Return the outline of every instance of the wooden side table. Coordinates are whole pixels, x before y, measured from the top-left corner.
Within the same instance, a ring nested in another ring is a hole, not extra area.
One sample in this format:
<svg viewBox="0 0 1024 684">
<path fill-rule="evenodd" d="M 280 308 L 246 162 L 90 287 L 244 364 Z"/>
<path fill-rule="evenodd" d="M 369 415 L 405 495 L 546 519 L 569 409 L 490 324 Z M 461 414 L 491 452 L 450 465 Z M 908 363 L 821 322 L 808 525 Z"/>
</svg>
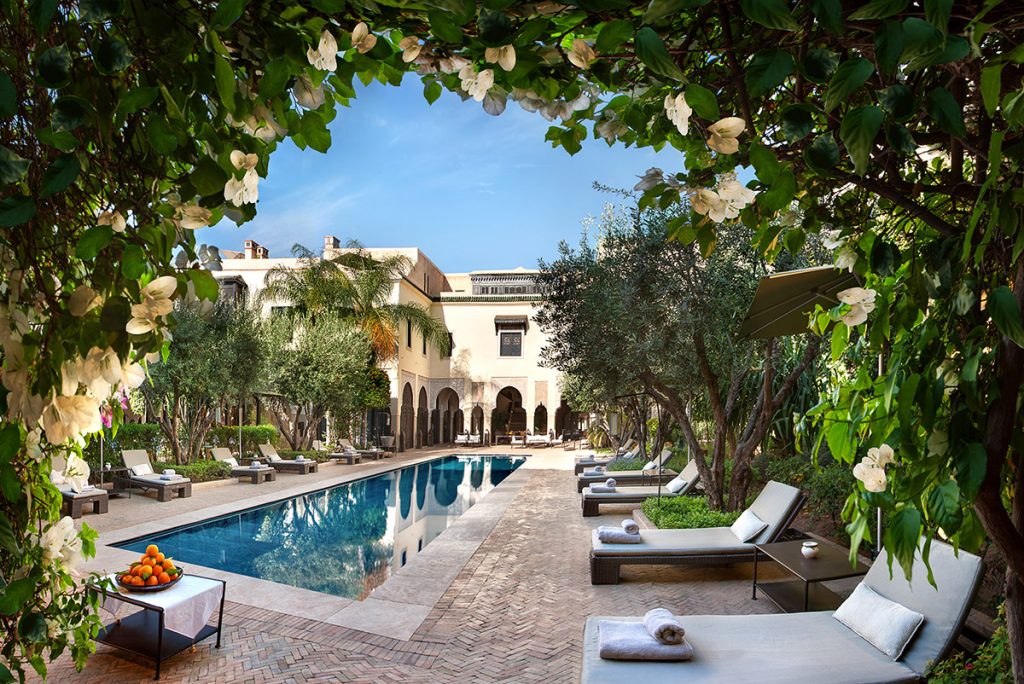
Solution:
<svg viewBox="0 0 1024 684">
<path fill-rule="evenodd" d="M 851 566 L 847 552 L 839 546 L 819 542 L 817 556 L 810 559 L 804 557 L 800 551 L 804 540 L 792 541 L 755 545 L 752 596 L 756 601 L 758 589 L 785 612 L 797 612 L 833 610 L 842 603 L 842 598 L 819 583 L 863 575 L 868 572 L 868 566 L 858 561 L 855 566 Z M 757 582 L 758 557 L 762 554 L 782 566 L 798 579 L 792 580 Z"/>
</svg>

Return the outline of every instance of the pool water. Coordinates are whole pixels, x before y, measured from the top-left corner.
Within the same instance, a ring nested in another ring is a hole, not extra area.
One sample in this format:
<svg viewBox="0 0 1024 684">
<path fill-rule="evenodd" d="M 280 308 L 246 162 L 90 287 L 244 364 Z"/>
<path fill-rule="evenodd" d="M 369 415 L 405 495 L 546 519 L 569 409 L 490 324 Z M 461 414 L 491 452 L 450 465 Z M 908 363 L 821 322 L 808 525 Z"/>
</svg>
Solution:
<svg viewBox="0 0 1024 684">
<path fill-rule="evenodd" d="M 349 598 L 362 599 L 448 527 L 455 520 L 526 461 L 524 457 L 482 456 L 449 456 L 168 531 L 158 535 L 122 542 L 117 547 L 143 553 L 147 544 L 157 543 L 163 553 L 186 566 L 194 564 Z"/>
</svg>

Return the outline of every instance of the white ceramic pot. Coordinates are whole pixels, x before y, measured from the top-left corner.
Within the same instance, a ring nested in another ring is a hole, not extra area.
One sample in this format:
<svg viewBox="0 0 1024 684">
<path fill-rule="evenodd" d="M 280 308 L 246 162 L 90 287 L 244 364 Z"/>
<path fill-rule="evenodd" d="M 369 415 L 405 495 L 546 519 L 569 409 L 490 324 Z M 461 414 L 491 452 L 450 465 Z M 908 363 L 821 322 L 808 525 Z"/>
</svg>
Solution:
<svg viewBox="0 0 1024 684">
<path fill-rule="evenodd" d="M 806 558 L 811 559 L 817 556 L 819 552 L 818 543 L 813 541 L 803 542 L 801 549 L 802 555 Z"/>
</svg>

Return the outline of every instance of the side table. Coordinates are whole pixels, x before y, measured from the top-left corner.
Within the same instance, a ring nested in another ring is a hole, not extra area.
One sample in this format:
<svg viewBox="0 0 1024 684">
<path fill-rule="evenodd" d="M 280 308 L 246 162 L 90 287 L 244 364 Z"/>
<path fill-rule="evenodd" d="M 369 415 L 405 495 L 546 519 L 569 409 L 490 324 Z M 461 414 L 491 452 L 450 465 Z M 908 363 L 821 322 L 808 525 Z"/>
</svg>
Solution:
<svg viewBox="0 0 1024 684">
<path fill-rule="evenodd" d="M 758 589 L 785 612 L 833 610 L 842 603 L 842 598 L 819 583 L 823 582 L 864 575 L 869 567 L 858 561 L 855 567 L 851 565 L 846 551 L 840 547 L 825 543 L 819 543 L 817 556 L 809 559 L 802 556 L 801 549 L 804 540 L 755 545 L 752 598 L 756 600 Z M 763 554 L 780 565 L 798 579 L 792 580 L 757 582 L 758 557 Z"/>
</svg>

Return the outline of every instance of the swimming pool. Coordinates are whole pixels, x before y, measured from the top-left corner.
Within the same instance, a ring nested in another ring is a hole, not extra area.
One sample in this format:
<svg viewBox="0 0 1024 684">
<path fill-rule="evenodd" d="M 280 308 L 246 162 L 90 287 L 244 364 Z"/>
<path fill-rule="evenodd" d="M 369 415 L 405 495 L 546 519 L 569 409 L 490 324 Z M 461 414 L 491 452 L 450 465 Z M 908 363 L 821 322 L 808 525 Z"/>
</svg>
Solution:
<svg viewBox="0 0 1024 684">
<path fill-rule="evenodd" d="M 448 456 L 161 533 L 119 543 L 117 547 L 142 553 L 148 543 L 158 543 L 162 552 L 184 565 L 195 564 L 348 598 L 363 599 L 525 461 L 525 457 L 479 456 Z"/>
</svg>

